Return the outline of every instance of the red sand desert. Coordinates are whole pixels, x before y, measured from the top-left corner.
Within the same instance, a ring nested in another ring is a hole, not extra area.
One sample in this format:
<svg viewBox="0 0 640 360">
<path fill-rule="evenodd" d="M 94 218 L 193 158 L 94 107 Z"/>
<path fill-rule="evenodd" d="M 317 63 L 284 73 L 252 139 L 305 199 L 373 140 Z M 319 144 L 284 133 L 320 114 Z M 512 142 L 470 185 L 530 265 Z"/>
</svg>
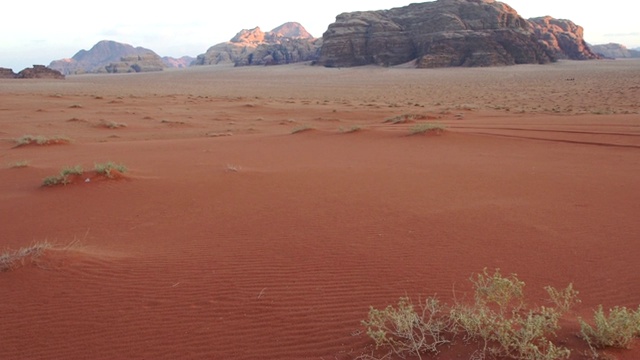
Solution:
<svg viewBox="0 0 640 360">
<path fill-rule="evenodd" d="M 0 358 L 11 359 L 353 359 L 374 349 L 361 324 L 370 306 L 383 307 L 406 295 L 416 300 L 435 294 L 446 303 L 472 297 L 469 277 L 485 268 L 516 274 L 525 282 L 527 302 L 545 306 L 544 285 L 563 287 L 572 282 L 583 302 L 571 311 L 559 336 L 562 345 L 573 348 L 572 359 L 582 359 L 587 348 L 578 335 L 577 317 L 589 318 L 597 305 L 638 307 L 640 290 L 640 61 L 575 62 L 476 69 L 423 70 L 373 67 L 334 69 L 297 65 L 277 67 L 205 67 L 149 74 L 72 76 L 64 80 L 0 80 L 0 250 L 14 250 L 44 241 L 58 245 L 36 260 L 0 274 Z M 106 160 L 124 164 L 130 170 L 116 179 L 97 178 L 53 187 L 42 187 L 43 179 L 68 166 L 82 165 L 86 170 Z M 15 139 L 27 135 L 71 138 L 68 144 L 16 146 Z M 443 124 L 447 128 L 440 134 L 410 135 L 411 127 L 423 122 Z M 458 342 L 436 358 L 468 358 L 475 348 Z M 621 359 L 640 359 L 640 342 L 631 350 L 607 351 Z M 412 113 L 417 119 L 395 125 L 384 120 Z"/>
</svg>

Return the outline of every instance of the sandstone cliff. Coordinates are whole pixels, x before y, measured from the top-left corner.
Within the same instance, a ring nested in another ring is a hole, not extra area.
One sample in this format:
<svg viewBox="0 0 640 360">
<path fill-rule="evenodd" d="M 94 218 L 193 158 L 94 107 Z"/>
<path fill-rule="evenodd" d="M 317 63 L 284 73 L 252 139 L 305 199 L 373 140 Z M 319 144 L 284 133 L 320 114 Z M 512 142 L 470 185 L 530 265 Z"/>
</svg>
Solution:
<svg viewBox="0 0 640 360">
<path fill-rule="evenodd" d="M 168 57 L 166 56 L 161 58 L 164 64 L 167 68 L 185 68 L 189 67 L 194 61 L 196 59 L 190 56 L 183 56 L 179 58 Z"/>
<path fill-rule="evenodd" d="M 11 68 L 1 68 L 0 66 L 0 79 L 12 79 L 16 77 L 16 75 Z"/>
<path fill-rule="evenodd" d="M 564 33 L 556 29 L 543 32 L 542 25 L 525 20 L 512 8 L 506 4 L 492 0 L 438 0 L 433 2 L 417 3 L 404 7 L 387 10 L 347 13 L 339 15 L 323 36 L 323 43 L 318 64 L 331 67 L 354 66 L 372 64 L 391 66 L 413 61 L 416 66 L 426 68 L 457 66 L 487 66 L 531 63 L 540 64 L 554 61 L 564 53 L 562 49 L 553 47 L 551 39 L 541 42 L 536 29 L 550 38 L 554 36 L 555 40 L 571 51 L 566 58 L 594 58 L 582 38 L 581 30 L 575 34 L 576 45 L 572 46 Z M 579 30 L 571 26 L 566 32 Z"/>
<path fill-rule="evenodd" d="M 153 54 L 159 58 L 160 57 L 151 50 L 140 47 L 134 47 L 130 45 L 107 40 L 103 40 L 94 45 L 90 50 L 81 50 L 71 58 L 53 61 L 48 67 L 57 70 L 66 75 L 72 74 L 93 73 L 107 73 L 107 66 L 122 62 L 122 58 L 136 57 L 140 56 L 144 57 Z"/>
<path fill-rule="evenodd" d="M 205 54 L 198 55 L 193 65 L 232 64 L 237 66 L 256 65 L 273 65 L 316 60 L 321 41 L 315 39 L 305 30 L 303 26 L 297 23 L 290 22 L 282 25 L 268 32 L 263 32 L 259 27 L 242 30 L 228 42 L 217 44 L 208 49 Z"/>
<path fill-rule="evenodd" d="M 633 49 L 628 49 L 623 45 L 615 43 L 610 43 L 608 44 L 590 45 L 591 49 L 596 53 L 601 55 L 607 58 L 614 58 L 612 59 L 621 58 L 640 58 L 640 51 Z"/>
</svg>

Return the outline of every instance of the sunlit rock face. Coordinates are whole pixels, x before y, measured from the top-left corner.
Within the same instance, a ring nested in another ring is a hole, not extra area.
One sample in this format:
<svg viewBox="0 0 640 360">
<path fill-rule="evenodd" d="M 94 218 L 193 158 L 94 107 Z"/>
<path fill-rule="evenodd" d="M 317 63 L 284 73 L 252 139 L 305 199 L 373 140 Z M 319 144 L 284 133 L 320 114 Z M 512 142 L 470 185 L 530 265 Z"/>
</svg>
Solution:
<svg viewBox="0 0 640 360">
<path fill-rule="evenodd" d="M 226 64 L 231 63 L 237 66 L 258 65 L 275 65 L 309 61 L 317 60 L 321 41 L 311 36 L 301 24 L 293 22 L 288 22 L 268 32 L 263 32 L 259 27 L 242 30 L 228 42 L 217 44 L 208 49 L 206 53 L 198 56 L 194 64 L 199 65 Z"/>
<path fill-rule="evenodd" d="M 324 34 L 318 64 L 331 67 L 345 67 L 372 64 L 390 66 L 413 62 L 416 67 L 429 68 L 456 66 L 488 66 L 522 64 L 544 64 L 560 58 L 595 58 L 582 39 L 582 28 L 571 26 L 565 29 L 554 21 L 549 21 L 549 26 L 558 26 L 562 31 L 554 29 L 545 30 L 545 25 L 531 22 L 523 18 L 509 5 L 494 0 L 440 0 L 433 2 L 418 3 L 388 10 L 342 13 Z M 541 41 L 540 34 L 553 35 L 559 45 L 549 41 Z M 563 49 L 571 49 L 566 54 Z M 576 42 L 574 47 L 570 42 Z"/>
</svg>

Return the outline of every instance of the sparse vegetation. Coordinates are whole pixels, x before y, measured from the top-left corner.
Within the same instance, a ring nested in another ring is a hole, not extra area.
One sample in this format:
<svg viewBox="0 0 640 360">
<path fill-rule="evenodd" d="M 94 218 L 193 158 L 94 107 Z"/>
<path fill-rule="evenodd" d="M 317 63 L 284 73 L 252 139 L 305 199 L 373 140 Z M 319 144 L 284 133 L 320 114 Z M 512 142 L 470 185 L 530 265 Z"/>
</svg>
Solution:
<svg viewBox="0 0 640 360">
<path fill-rule="evenodd" d="M 385 120 L 384 123 L 399 124 L 406 123 L 410 121 L 417 120 L 424 120 L 428 118 L 428 116 L 420 114 L 402 114 Z"/>
<path fill-rule="evenodd" d="M 69 178 L 70 175 L 82 175 L 84 172 L 80 165 L 75 165 L 77 166 L 63 168 L 58 175 L 50 176 L 44 178 L 43 182 L 43 186 L 52 186 L 61 184 L 66 185 L 71 182 Z"/>
<path fill-rule="evenodd" d="M 39 242 L 27 247 L 24 247 L 14 251 L 6 251 L 0 254 L 0 272 L 10 271 L 33 261 L 43 254 L 45 250 L 53 246 L 49 243 L 45 241 L 43 242 Z"/>
<path fill-rule="evenodd" d="M 113 162 L 107 162 L 105 163 L 97 163 L 94 165 L 94 169 L 98 174 L 103 175 L 109 178 L 113 177 L 112 171 L 115 170 L 120 173 L 124 173 L 128 170 L 126 166 L 122 164 L 118 164 Z"/>
<path fill-rule="evenodd" d="M 426 123 L 421 123 L 413 126 L 410 130 L 410 134 L 412 135 L 423 134 L 431 132 L 440 133 L 444 131 L 445 130 L 445 126 L 440 124 Z"/>
<path fill-rule="evenodd" d="M 296 127 L 292 130 L 291 134 L 294 134 L 307 131 L 313 130 L 313 128 L 309 126 L 305 125 Z"/>
<path fill-rule="evenodd" d="M 16 147 L 24 146 L 32 144 L 41 145 L 64 144 L 70 143 L 72 141 L 67 137 L 63 136 L 59 136 L 47 137 L 43 136 L 23 135 L 23 136 L 15 140 L 16 144 Z"/>
<path fill-rule="evenodd" d="M 239 172 L 241 170 L 241 166 L 237 165 L 229 164 L 226 165 L 226 170 L 229 172 Z"/>
<path fill-rule="evenodd" d="M 632 342 L 635 338 L 640 337 L 640 306 L 634 311 L 626 308 L 617 306 L 609 310 L 608 315 L 606 315 L 601 304 L 594 312 L 594 328 L 583 320 L 579 319 L 581 330 L 581 336 L 589 345 L 592 350 L 606 348 L 606 347 L 629 348 Z"/>
</svg>

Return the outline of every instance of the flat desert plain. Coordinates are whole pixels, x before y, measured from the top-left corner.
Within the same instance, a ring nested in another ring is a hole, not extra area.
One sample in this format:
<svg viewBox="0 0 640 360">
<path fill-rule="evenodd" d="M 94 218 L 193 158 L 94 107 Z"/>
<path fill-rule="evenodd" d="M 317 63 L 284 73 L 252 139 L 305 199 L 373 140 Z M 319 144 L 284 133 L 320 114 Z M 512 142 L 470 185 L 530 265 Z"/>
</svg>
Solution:
<svg viewBox="0 0 640 360">
<path fill-rule="evenodd" d="M 529 305 L 549 305 L 544 286 L 564 287 L 572 282 L 582 302 L 563 317 L 557 344 L 573 349 L 571 359 L 585 359 L 588 348 L 579 337 L 578 317 L 591 318 L 597 305 L 638 308 L 640 296 L 640 61 L 617 60 L 527 65 L 494 68 L 425 70 L 372 67 L 333 69 L 301 65 L 274 67 L 206 67 L 143 74 L 70 76 L 65 80 L 0 80 L 0 250 L 8 254 L 44 241 L 54 245 L 36 258 L 27 256 L 0 274 L 0 359 L 352 359 L 377 352 L 362 323 L 371 307 L 382 308 L 406 295 L 416 301 L 434 295 L 446 303 L 473 301 L 471 276 L 486 268 L 516 275 L 526 283 L 525 296 Z M 469 358 L 479 345 L 465 344 L 461 336 L 434 358 Z M 86 173 L 70 176 L 66 185 L 43 186 L 43 179 L 78 164 Z M 108 178 L 92 171 L 94 164 L 110 161 L 127 166 L 128 171 Z M 27 135 L 70 139 L 61 143 L 17 145 L 17 140 Z M 606 350 L 619 359 L 640 359 L 640 344 L 637 340 L 631 350 Z M 443 125 L 445 130 L 413 134 L 425 123 Z"/>
</svg>

